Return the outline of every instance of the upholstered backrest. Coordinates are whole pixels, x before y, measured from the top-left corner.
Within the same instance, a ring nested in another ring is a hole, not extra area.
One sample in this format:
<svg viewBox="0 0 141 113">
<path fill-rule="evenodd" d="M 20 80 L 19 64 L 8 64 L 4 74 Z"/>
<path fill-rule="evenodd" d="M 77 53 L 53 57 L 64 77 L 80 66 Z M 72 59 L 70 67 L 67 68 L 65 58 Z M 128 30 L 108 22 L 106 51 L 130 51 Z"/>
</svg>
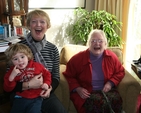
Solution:
<svg viewBox="0 0 141 113">
<path fill-rule="evenodd" d="M 66 65 L 66 64 L 72 56 L 79 52 L 87 49 L 89 47 L 80 45 L 66 44 L 68 45 L 65 45 L 62 49 L 60 53 L 60 64 L 62 64 Z M 123 64 L 123 57 L 122 50 L 118 47 L 108 47 L 108 49 L 109 49 L 115 53 L 119 59 L 122 64 Z"/>
<path fill-rule="evenodd" d="M 108 49 L 114 52 L 117 56 L 120 62 L 123 64 L 123 56 L 122 49 L 119 47 L 108 47 Z"/>
</svg>

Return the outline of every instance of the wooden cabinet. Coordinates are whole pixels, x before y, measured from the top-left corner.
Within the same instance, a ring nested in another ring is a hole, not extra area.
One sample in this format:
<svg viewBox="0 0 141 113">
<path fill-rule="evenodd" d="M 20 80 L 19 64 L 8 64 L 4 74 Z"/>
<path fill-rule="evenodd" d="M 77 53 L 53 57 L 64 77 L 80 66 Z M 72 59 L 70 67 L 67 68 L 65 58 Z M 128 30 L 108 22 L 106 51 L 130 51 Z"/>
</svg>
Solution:
<svg viewBox="0 0 141 113">
<path fill-rule="evenodd" d="M 13 17 L 20 16 L 21 20 L 22 26 L 26 26 L 26 15 L 28 11 L 28 0 L 0 0 L 0 22 L 1 24 L 6 23 L 11 24 L 12 28 L 13 26 Z M 2 52 L 0 52 L 0 113 L 9 113 L 10 111 L 10 102 L 8 97 L 10 96 L 6 94 L 3 89 L 3 82 L 4 82 L 3 78 L 6 72 L 6 67 L 7 67 L 6 65 L 7 63 L 5 54 Z M 15 9 L 16 5 L 15 7 L 15 1 L 18 4 L 19 8 L 20 9 Z"/>
<path fill-rule="evenodd" d="M 10 113 L 11 105 L 9 99 L 9 93 L 4 92 L 3 87 L 3 82 L 4 82 L 3 78 L 5 74 L 6 70 L 6 66 L 7 68 L 6 63 L 6 57 L 4 53 L 0 53 L 0 113 Z"/>
<path fill-rule="evenodd" d="M 3 23 L 7 23 L 11 24 L 12 28 L 13 26 L 13 17 L 16 16 L 20 16 L 21 18 L 22 26 L 25 26 L 26 24 L 26 15 L 28 11 L 28 0 L 0 0 L 0 21 L 3 25 Z"/>
<path fill-rule="evenodd" d="M 6 58 L 4 54 L 5 53 L 0 53 L 0 94 L 4 93 L 3 92 L 3 78 L 6 71 Z"/>
<path fill-rule="evenodd" d="M 5 0 L 0 0 L 0 22 L 3 23 L 7 23 L 7 16 L 3 13 L 6 12 L 6 5 Z"/>
</svg>

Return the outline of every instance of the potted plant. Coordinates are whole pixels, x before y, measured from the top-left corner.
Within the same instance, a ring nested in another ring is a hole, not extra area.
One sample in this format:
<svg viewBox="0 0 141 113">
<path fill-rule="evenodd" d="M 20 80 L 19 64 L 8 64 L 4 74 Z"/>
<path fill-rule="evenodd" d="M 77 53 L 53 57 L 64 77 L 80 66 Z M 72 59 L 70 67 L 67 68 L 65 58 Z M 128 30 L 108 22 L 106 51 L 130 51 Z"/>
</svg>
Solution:
<svg viewBox="0 0 141 113">
<path fill-rule="evenodd" d="M 122 23 L 117 21 L 116 16 L 109 13 L 103 10 L 100 11 L 92 10 L 92 12 L 87 11 L 86 9 L 78 8 L 74 10 L 75 17 L 76 18 L 71 20 L 74 22 L 70 22 L 71 24 L 67 27 L 66 31 L 67 35 L 72 37 L 72 41 L 73 40 L 75 44 L 77 44 L 81 43 L 81 44 L 85 45 L 88 37 L 88 35 L 92 29 L 103 29 L 106 34 L 108 42 L 108 46 L 110 47 L 112 46 L 116 46 L 120 47 L 122 44 L 122 40 L 120 36 L 116 33 L 116 29 L 121 30 L 120 28 Z"/>
</svg>

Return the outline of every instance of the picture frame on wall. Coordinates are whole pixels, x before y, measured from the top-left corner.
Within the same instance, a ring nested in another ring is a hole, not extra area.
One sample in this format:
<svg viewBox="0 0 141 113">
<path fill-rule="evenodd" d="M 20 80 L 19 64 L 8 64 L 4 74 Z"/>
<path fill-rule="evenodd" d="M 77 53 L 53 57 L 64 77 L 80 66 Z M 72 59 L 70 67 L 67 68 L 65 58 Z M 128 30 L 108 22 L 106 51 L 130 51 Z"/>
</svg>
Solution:
<svg viewBox="0 0 141 113">
<path fill-rule="evenodd" d="M 37 8 L 44 9 L 75 9 L 79 7 L 84 8 L 86 7 L 86 0 L 40 0 L 37 2 L 34 1 L 36 0 L 29 0 L 29 9 L 33 9 Z"/>
</svg>

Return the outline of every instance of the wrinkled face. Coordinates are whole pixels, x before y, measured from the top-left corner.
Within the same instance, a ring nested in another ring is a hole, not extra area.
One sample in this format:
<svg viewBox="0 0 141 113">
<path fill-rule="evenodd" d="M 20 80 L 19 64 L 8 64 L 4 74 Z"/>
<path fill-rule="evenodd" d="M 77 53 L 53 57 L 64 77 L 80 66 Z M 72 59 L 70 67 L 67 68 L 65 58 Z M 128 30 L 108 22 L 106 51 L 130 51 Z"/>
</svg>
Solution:
<svg viewBox="0 0 141 113">
<path fill-rule="evenodd" d="M 33 36 L 34 40 L 39 41 L 41 41 L 43 38 L 48 28 L 47 25 L 46 18 L 45 17 L 37 16 L 33 16 L 30 22 L 30 24 L 29 28 L 31 32 L 32 38 Z"/>
<path fill-rule="evenodd" d="M 23 53 L 18 53 L 13 56 L 12 57 L 12 62 L 15 67 L 16 65 L 18 69 L 22 69 L 26 68 L 26 67 L 28 64 L 28 57 Z"/>
<path fill-rule="evenodd" d="M 101 55 L 106 48 L 106 42 L 103 36 L 99 33 L 96 33 L 92 35 L 90 42 L 89 50 L 96 56 Z"/>
</svg>

